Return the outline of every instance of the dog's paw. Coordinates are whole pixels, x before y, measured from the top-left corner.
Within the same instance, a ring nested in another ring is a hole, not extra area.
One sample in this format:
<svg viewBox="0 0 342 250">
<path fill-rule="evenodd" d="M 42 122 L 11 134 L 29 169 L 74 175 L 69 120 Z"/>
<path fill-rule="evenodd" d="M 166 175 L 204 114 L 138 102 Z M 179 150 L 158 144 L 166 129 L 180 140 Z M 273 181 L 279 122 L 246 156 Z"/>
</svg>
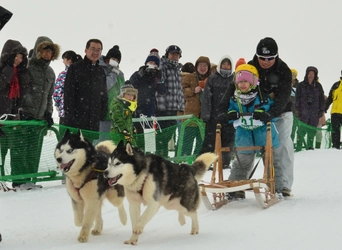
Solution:
<svg viewBox="0 0 342 250">
<path fill-rule="evenodd" d="M 91 231 L 92 235 L 100 235 L 101 234 L 101 230 L 95 229 L 94 229 Z"/>
<path fill-rule="evenodd" d="M 193 227 L 190 233 L 192 235 L 198 234 L 199 233 L 199 229 L 197 228 L 195 228 Z"/>
<path fill-rule="evenodd" d="M 124 241 L 124 245 L 125 244 L 137 245 L 139 235 L 133 234 L 129 240 Z"/>
<path fill-rule="evenodd" d="M 133 234 L 139 235 L 142 234 L 143 230 L 143 227 L 139 226 L 136 226 L 133 230 Z"/>
<path fill-rule="evenodd" d="M 84 243 L 88 241 L 88 236 L 83 235 L 79 235 L 78 240 L 80 243 Z"/>
</svg>

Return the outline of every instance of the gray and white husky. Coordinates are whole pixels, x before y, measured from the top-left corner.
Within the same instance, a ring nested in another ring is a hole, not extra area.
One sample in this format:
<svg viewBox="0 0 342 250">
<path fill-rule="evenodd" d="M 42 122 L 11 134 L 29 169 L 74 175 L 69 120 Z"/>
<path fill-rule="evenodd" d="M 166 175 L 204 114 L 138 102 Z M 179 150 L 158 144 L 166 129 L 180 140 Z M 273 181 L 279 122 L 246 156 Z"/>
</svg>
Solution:
<svg viewBox="0 0 342 250">
<path fill-rule="evenodd" d="M 114 151 L 115 145 L 110 141 L 106 141 L 99 143 L 95 148 L 90 141 L 83 137 L 80 129 L 77 134 L 71 134 L 69 130 L 66 130 L 65 135 L 57 145 L 55 151 L 55 158 L 61 170 L 66 175 L 66 186 L 68 193 L 71 198 L 74 215 L 74 221 L 76 226 L 81 226 L 81 230 L 77 240 L 80 242 L 87 242 L 91 228 L 95 220 L 94 229 L 91 231 L 94 236 L 102 233 L 103 223 L 101 209 L 103 201 L 106 197 L 114 206 L 118 208 L 121 223 L 125 225 L 127 220 L 127 216 L 123 205 L 123 201 L 125 196 L 123 186 L 119 185 L 113 187 L 108 184 L 108 180 L 104 178 L 103 173 L 107 167 L 109 155 Z"/>
<path fill-rule="evenodd" d="M 216 155 L 212 153 L 206 153 L 199 156 L 192 165 L 184 164 L 175 164 L 161 157 L 152 154 L 146 155 L 140 150 L 127 143 L 126 145 L 121 141 L 111 155 L 108 162 L 108 166 L 103 175 L 108 178 L 109 185 L 114 186 L 119 184 L 124 186 L 126 196 L 129 202 L 130 209 L 130 214 L 133 230 L 131 238 L 123 243 L 133 245 L 137 244 L 138 239 L 148 221 L 155 215 L 161 205 L 168 209 L 178 211 L 178 220 L 181 225 L 185 225 L 185 215 L 189 216 L 192 221 L 191 234 L 198 234 L 199 228 L 197 212 L 200 202 L 200 196 L 198 182 L 206 172 L 210 165 L 214 163 L 217 159 Z M 142 203 L 147 206 L 144 212 L 140 215 L 140 207 Z"/>
</svg>

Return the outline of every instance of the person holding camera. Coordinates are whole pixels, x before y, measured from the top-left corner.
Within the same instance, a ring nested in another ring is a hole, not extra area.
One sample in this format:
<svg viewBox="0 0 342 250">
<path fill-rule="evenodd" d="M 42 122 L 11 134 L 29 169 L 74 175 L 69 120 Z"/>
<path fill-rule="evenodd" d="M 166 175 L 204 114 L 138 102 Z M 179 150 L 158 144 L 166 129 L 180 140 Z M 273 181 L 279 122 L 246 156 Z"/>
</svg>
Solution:
<svg viewBox="0 0 342 250">
<path fill-rule="evenodd" d="M 316 133 L 316 128 L 319 122 L 319 118 L 323 116 L 325 112 L 324 90 L 323 90 L 322 86 L 318 81 L 318 71 L 316 67 L 311 66 L 307 67 L 305 76 L 303 81 L 299 83 L 299 84 L 296 90 L 296 97 L 295 110 L 296 116 L 299 120 L 306 124 L 300 124 L 297 133 L 297 138 L 296 151 L 301 151 L 304 143 L 305 148 L 309 150 L 313 150 L 314 148 L 313 144 Z M 307 134 L 307 140 L 305 143 L 304 138 Z"/>
</svg>

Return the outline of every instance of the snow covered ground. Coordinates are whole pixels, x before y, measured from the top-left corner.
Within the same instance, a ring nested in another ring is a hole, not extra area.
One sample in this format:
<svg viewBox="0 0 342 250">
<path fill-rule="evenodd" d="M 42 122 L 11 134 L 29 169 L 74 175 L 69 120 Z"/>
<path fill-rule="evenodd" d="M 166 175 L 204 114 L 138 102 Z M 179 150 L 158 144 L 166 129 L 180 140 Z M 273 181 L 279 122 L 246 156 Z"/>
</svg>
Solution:
<svg viewBox="0 0 342 250">
<path fill-rule="evenodd" d="M 176 212 L 161 208 L 156 215 L 147 225 L 144 232 L 141 236 L 137 246 L 126 245 L 122 242 L 130 237 L 131 230 L 130 219 L 125 227 L 119 223 L 117 209 L 105 201 L 103 208 L 104 228 L 101 236 L 90 236 L 88 243 L 78 243 L 77 238 L 80 229 L 74 225 L 70 198 L 60 181 L 48 182 L 41 182 L 44 188 L 39 190 L 11 192 L 0 192 L 0 230 L 3 240 L 0 244 L 0 249 L 43 249 L 104 249 L 108 248 L 115 249 L 173 249 L 177 248 L 192 249 L 260 249 L 264 250 L 285 249 L 311 249 L 341 249 L 340 245 L 342 230 L 341 224 L 342 218 L 342 212 L 341 151 L 333 149 L 321 149 L 323 150 L 306 151 L 295 154 L 295 182 L 293 188 L 294 197 L 282 201 L 267 209 L 263 209 L 259 207 L 252 193 L 247 193 L 246 200 L 228 204 L 216 211 L 208 211 L 202 203 L 199 210 L 200 233 L 194 236 L 190 235 L 190 221 L 187 217 L 187 224 L 181 227 L 178 223 Z M 208 172 L 203 180 L 210 181 L 211 172 Z M 262 169 L 260 165 L 255 177 L 261 174 Z M 229 170 L 225 170 L 225 177 L 229 176 Z M 126 210 L 128 214 L 128 205 L 126 200 Z"/>
</svg>

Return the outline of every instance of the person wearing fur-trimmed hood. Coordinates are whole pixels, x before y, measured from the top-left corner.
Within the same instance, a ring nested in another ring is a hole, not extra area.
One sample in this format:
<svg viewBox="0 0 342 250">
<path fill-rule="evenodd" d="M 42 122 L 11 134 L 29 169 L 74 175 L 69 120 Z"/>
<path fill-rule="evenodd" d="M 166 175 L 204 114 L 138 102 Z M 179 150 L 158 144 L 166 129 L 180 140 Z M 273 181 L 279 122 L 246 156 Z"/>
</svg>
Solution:
<svg viewBox="0 0 342 250">
<path fill-rule="evenodd" d="M 51 127 L 53 108 L 53 103 L 52 98 L 56 76 L 54 71 L 50 65 L 51 62 L 57 59 L 60 53 L 60 48 L 58 44 L 53 43 L 51 39 L 44 36 L 42 36 L 37 38 L 34 48 L 34 51 L 31 59 L 29 62 L 28 71 L 30 78 L 30 92 L 22 98 L 24 98 L 22 108 L 22 118 L 25 120 L 36 119 L 43 120 L 47 120 L 47 121 Z"/>
<path fill-rule="evenodd" d="M 23 98 L 22 106 L 19 114 L 21 120 L 44 120 L 50 128 L 54 123 L 53 118 L 52 120 L 53 107 L 52 95 L 54 90 L 55 76 L 54 70 L 50 67 L 50 62 L 57 59 L 60 53 L 60 47 L 49 38 L 45 36 L 41 36 L 37 38 L 34 48 L 34 51 L 28 67 L 29 81 L 29 92 Z M 43 138 L 40 133 L 47 128 L 44 123 L 41 125 L 24 126 L 22 127 L 28 131 L 22 133 L 26 135 L 21 139 L 22 151 L 22 155 L 21 155 L 24 165 L 22 174 L 34 173 L 38 173 L 39 161 L 41 152 L 39 147 L 42 143 Z M 42 185 L 34 185 L 31 179 L 20 180 L 26 182 L 20 187 L 30 189 L 40 187 Z"/>
</svg>

